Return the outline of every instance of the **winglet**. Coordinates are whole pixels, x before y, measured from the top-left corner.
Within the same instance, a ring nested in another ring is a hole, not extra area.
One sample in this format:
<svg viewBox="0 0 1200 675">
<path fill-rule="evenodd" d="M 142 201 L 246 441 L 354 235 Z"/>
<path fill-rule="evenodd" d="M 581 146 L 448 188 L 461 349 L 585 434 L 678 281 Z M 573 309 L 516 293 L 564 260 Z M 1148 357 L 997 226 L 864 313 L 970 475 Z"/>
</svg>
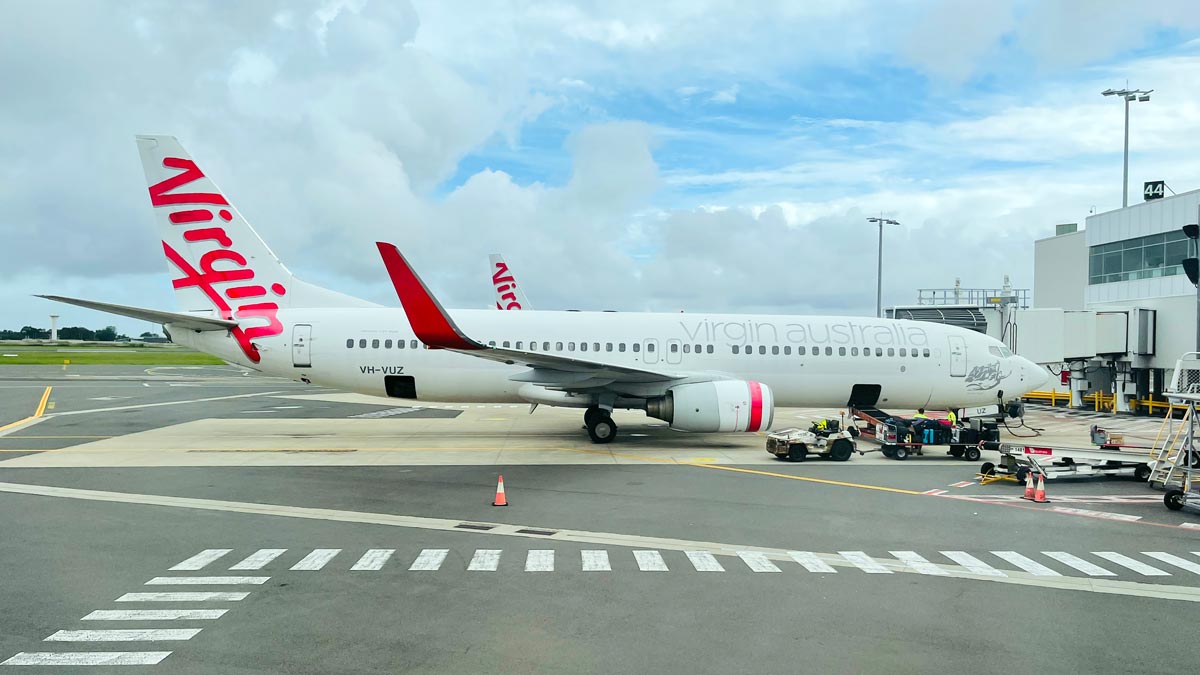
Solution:
<svg viewBox="0 0 1200 675">
<path fill-rule="evenodd" d="M 402 305 L 417 337 L 430 348 L 439 348 L 465 350 L 479 350 L 487 347 L 470 339 L 456 325 L 409 264 L 395 245 L 377 241 L 377 247 Z"/>
</svg>

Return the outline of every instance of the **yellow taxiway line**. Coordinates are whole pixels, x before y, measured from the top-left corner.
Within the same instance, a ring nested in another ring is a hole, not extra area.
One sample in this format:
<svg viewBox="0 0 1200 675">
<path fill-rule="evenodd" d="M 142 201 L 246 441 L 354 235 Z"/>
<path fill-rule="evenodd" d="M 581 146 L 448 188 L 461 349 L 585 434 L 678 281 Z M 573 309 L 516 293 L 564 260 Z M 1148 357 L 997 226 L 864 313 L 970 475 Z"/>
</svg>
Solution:
<svg viewBox="0 0 1200 675">
<path fill-rule="evenodd" d="M 53 386 L 47 386 L 33 415 L 7 424 L 0 427 L 0 432 L 26 423 L 41 417 L 44 414 Z"/>
</svg>

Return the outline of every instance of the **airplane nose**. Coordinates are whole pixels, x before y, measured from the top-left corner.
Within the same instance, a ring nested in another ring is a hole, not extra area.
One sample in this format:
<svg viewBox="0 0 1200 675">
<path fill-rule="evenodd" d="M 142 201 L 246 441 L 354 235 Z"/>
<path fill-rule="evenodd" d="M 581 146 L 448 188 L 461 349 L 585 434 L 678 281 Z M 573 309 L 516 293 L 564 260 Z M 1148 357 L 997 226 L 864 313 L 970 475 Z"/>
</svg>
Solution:
<svg viewBox="0 0 1200 675">
<path fill-rule="evenodd" d="M 1039 389 L 1052 377 L 1046 369 L 1031 361 L 1023 357 L 1017 357 L 1021 369 L 1024 377 L 1024 385 L 1028 391 L 1034 391 Z"/>
</svg>

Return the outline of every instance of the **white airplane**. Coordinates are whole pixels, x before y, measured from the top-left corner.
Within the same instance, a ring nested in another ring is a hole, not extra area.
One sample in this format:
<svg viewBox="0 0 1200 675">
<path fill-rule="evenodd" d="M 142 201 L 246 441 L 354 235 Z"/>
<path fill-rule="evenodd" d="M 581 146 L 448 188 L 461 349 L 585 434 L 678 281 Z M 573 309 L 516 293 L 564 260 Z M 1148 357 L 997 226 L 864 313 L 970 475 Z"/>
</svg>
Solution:
<svg viewBox="0 0 1200 675">
<path fill-rule="evenodd" d="M 446 311 L 393 244 L 376 244 L 403 308 L 387 308 L 308 284 L 296 279 L 172 136 L 138 136 L 137 140 L 149 186 L 149 195 L 181 311 L 168 312 L 55 296 L 45 298 L 159 323 L 176 342 L 267 374 L 366 394 L 424 401 L 511 403 L 516 402 L 583 408 L 588 435 L 597 443 L 612 442 L 618 431 L 610 416 L 612 409 L 639 409 L 679 430 L 698 432 L 753 432 L 770 428 L 776 406 L 891 406 L 903 408 L 987 405 L 1031 391 L 1049 377 L 1043 368 L 1010 352 L 1002 343 L 979 333 L 941 324 L 870 318 L 709 314 L 464 310 Z"/>
<path fill-rule="evenodd" d="M 511 310 L 532 309 L 523 291 L 518 285 L 514 276 L 508 265 L 500 254 L 490 254 L 489 259 L 491 279 L 496 298 L 496 309 Z"/>
</svg>

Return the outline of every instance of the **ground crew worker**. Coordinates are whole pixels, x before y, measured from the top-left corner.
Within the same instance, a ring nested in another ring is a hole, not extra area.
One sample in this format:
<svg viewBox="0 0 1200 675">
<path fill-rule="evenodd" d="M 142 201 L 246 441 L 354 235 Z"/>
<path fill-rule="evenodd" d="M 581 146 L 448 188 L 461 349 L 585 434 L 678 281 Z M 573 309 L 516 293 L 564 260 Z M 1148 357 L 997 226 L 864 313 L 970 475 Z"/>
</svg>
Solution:
<svg viewBox="0 0 1200 675">
<path fill-rule="evenodd" d="M 952 427 L 957 425 L 957 416 L 954 409 L 949 410 L 947 415 L 947 419 Z"/>
<path fill-rule="evenodd" d="M 923 407 L 918 409 L 918 412 L 914 415 L 914 419 L 929 419 L 925 413 L 925 409 Z"/>
</svg>

